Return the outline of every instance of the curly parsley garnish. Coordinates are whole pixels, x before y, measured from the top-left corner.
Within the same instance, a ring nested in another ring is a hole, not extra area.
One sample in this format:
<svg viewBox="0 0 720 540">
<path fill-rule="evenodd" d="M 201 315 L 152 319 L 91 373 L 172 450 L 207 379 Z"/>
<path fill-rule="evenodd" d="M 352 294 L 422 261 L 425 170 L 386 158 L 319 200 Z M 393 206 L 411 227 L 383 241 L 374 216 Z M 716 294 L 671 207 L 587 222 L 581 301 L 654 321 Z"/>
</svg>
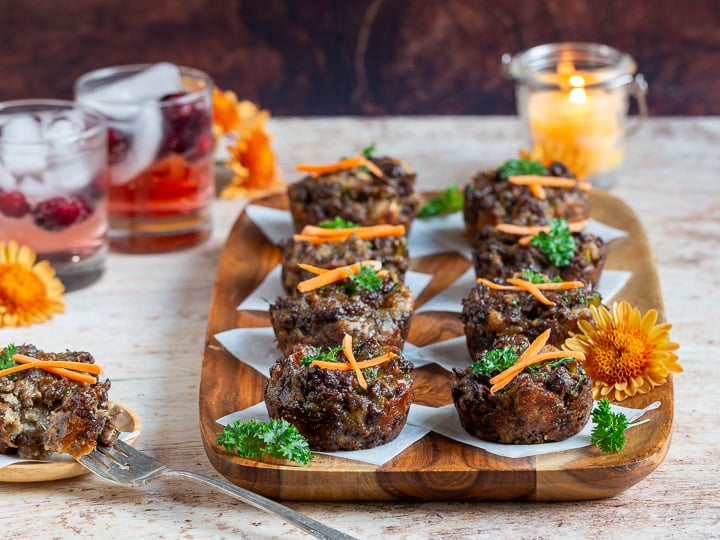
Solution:
<svg viewBox="0 0 720 540">
<path fill-rule="evenodd" d="M 559 276 L 557 276 L 551 280 L 544 274 L 534 271 L 530 268 L 526 268 L 521 271 L 523 277 L 528 281 L 535 284 L 538 284 L 554 282 L 562 282 L 562 278 Z"/>
<path fill-rule="evenodd" d="M 372 159 L 372 156 L 375 150 L 376 144 L 372 143 L 363 149 L 361 154 L 364 158 L 368 159 Z"/>
<path fill-rule="evenodd" d="M 471 367 L 471 371 L 473 375 L 477 375 L 488 376 L 494 373 L 499 373 L 515 364 L 519 357 L 517 353 L 509 345 L 496 349 L 492 349 L 486 352 L 481 360 L 473 363 Z"/>
<path fill-rule="evenodd" d="M 361 264 L 358 270 L 357 274 L 352 273 L 348 278 L 347 286 L 346 287 L 350 295 L 355 294 L 358 287 L 373 291 L 377 291 L 382 285 L 382 280 L 375 269 L 369 264 Z"/>
<path fill-rule="evenodd" d="M 335 357 L 338 352 L 342 350 L 342 345 L 335 347 L 328 348 L 325 352 L 321 346 L 314 355 L 309 356 L 301 358 L 301 364 L 304 366 L 308 366 L 314 361 L 337 361 Z"/>
<path fill-rule="evenodd" d="M 463 209 L 464 203 L 464 195 L 457 186 L 451 186 L 437 195 L 427 200 L 418 213 L 418 217 L 423 218 L 452 214 Z"/>
<path fill-rule="evenodd" d="M 15 362 L 13 358 L 15 354 L 18 354 L 18 350 L 16 346 L 11 343 L 6 346 L 2 351 L 2 353 L 0 356 L 0 369 L 5 369 L 10 368 L 15 366 Z"/>
<path fill-rule="evenodd" d="M 611 410 L 609 400 L 606 398 L 599 400 L 596 407 L 592 412 L 592 420 L 596 424 L 591 433 L 591 443 L 599 448 L 603 453 L 614 453 L 623 449 L 626 441 L 625 431 L 629 426 L 627 418 L 623 413 L 615 413 Z"/>
<path fill-rule="evenodd" d="M 568 266 L 576 251 L 577 247 L 575 240 L 572 235 L 566 219 L 562 218 L 558 218 L 549 221 L 550 229 L 549 233 L 541 232 L 532 238 L 531 245 L 539 248 L 556 267 L 560 268 Z"/>
<path fill-rule="evenodd" d="M 506 179 L 511 176 L 530 175 L 548 175 L 548 169 L 538 162 L 532 160 L 512 159 L 507 161 L 498 168 L 498 173 L 501 178 Z"/>
<path fill-rule="evenodd" d="M 253 419 L 246 422 L 237 421 L 224 427 L 223 431 L 218 436 L 216 442 L 228 451 L 235 451 L 239 457 L 261 460 L 267 455 L 277 458 L 294 461 L 301 465 L 306 465 L 313 458 L 307 441 L 295 426 L 283 419 L 272 419 L 267 422 Z"/>
<path fill-rule="evenodd" d="M 319 227 L 330 229 L 345 229 L 349 228 L 358 227 L 359 224 L 344 219 L 338 216 L 337 216 L 331 220 L 325 220 L 318 223 Z"/>
</svg>

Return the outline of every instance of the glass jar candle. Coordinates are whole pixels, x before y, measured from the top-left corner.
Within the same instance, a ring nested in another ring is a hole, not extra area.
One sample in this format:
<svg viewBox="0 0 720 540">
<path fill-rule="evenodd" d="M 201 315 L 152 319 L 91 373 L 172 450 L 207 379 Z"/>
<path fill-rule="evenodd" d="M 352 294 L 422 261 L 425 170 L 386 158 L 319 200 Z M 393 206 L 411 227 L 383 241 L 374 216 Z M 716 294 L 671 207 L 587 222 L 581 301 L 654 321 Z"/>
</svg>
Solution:
<svg viewBox="0 0 720 540">
<path fill-rule="evenodd" d="M 647 84 L 642 74 L 636 74 L 636 63 L 631 56 L 606 45 L 590 43 L 556 43 L 540 45 L 513 55 L 505 54 L 502 58 L 505 73 L 515 81 L 517 110 L 533 155 L 563 161 L 578 177 L 589 180 L 595 188 L 608 189 L 616 183 L 618 170 L 624 155 L 624 137 L 639 127 L 640 123 L 647 115 L 646 95 Z M 630 128 L 627 121 L 631 95 L 637 100 L 639 113 L 638 122 Z"/>
</svg>

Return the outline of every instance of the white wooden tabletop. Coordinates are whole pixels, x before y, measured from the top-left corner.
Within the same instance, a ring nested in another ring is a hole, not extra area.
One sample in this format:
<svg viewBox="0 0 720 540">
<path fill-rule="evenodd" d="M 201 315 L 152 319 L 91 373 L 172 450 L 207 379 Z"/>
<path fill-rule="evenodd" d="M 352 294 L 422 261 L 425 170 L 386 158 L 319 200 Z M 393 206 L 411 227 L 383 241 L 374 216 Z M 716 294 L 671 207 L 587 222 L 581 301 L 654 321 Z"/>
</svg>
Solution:
<svg viewBox="0 0 720 540">
<path fill-rule="evenodd" d="M 720 118 L 653 118 L 627 141 L 627 154 L 620 180 L 611 191 L 634 209 L 646 229 L 656 259 L 672 340 L 680 343 L 680 361 L 686 372 L 675 377 L 675 421 L 672 444 L 664 462 L 644 480 L 613 499 L 566 503 L 287 503 L 292 507 L 358 538 L 513 538 L 601 537 L 608 538 L 717 537 L 720 533 L 720 435 L 718 377 L 720 353 Z M 23 329 L 0 329 L 0 343 L 33 343 L 45 350 L 81 349 L 92 352 L 105 367 L 112 384 L 111 397 L 134 408 L 144 423 L 137 447 L 172 466 L 217 476 L 202 448 L 198 416 L 198 389 L 208 310 L 218 258 L 229 230 L 246 200 L 218 201 L 213 206 L 214 231 L 211 239 L 195 248 L 163 255 L 109 255 L 107 272 L 97 284 L 66 295 L 66 313 L 46 323 Z M 6 538 L 284 538 L 305 536 L 291 525 L 202 486 L 173 480 L 135 489 L 116 487 L 90 475 L 49 483 L 3 484 L 0 528 Z M 421 191 L 466 183 L 476 170 L 493 167 L 515 155 L 522 142 L 516 117 L 403 117 L 399 118 L 272 119 L 273 145 L 286 180 L 295 181 L 294 163 L 328 161 L 376 142 L 379 153 L 403 157 L 416 168 Z"/>
</svg>

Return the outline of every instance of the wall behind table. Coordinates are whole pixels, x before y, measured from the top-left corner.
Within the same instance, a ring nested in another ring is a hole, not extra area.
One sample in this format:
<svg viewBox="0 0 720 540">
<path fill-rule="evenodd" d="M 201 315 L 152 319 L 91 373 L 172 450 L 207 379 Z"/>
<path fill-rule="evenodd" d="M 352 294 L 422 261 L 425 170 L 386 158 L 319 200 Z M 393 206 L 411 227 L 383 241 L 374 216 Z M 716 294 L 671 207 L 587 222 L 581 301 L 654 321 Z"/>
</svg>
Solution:
<svg viewBox="0 0 720 540">
<path fill-rule="evenodd" d="M 257 101 L 275 115 L 448 114 L 514 114 L 513 84 L 502 77 L 499 58 L 503 52 L 515 52 L 540 43 L 571 40 L 602 42 L 632 54 L 650 84 L 649 106 L 653 115 L 720 115 L 720 4 L 713 0 L 536 0 L 137 0 L 0 0 L 0 100 L 34 97 L 72 98 L 72 81 L 85 71 L 108 65 L 166 60 L 203 69 L 211 74 L 221 88 L 235 90 L 239 96 Z"/>
</svg>

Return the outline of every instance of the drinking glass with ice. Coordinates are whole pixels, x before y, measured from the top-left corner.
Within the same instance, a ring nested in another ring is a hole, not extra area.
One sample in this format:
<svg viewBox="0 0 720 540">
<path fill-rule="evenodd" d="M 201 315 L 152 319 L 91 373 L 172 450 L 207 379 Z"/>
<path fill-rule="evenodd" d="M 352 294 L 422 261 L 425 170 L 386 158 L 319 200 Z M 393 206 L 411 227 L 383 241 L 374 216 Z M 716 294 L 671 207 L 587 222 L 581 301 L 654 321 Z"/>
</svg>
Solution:
<svg viewBox="0 0 720 540">
<path fill-rule="evenodd" d="M 103 273 L 107 244 L 107 200 L 106 127 L 103 119 L 99 114 L 70 102 L 57 100 L 24 100 L 0 103 L 0 241 L 14 240 L 31 248 L 52 264 L 68 291 L 94 282 Z"/>
<path fill-rule="evenodd" d="M 85 74 L 75 84 L 76 101 L 100 112 L 108 123 L 108 160 L 110 175 L 109 200 L 110 246 L 120 251 L 141 253 L 163 251 L 191 246 L 207 238 L 211 229 L 210 204 L 214 195 L 212 121 L 212 82 L 208 75 L 200 71 L 167 63 L 150 65 L 134 65 L 105 68 Z"/>
</svg>

